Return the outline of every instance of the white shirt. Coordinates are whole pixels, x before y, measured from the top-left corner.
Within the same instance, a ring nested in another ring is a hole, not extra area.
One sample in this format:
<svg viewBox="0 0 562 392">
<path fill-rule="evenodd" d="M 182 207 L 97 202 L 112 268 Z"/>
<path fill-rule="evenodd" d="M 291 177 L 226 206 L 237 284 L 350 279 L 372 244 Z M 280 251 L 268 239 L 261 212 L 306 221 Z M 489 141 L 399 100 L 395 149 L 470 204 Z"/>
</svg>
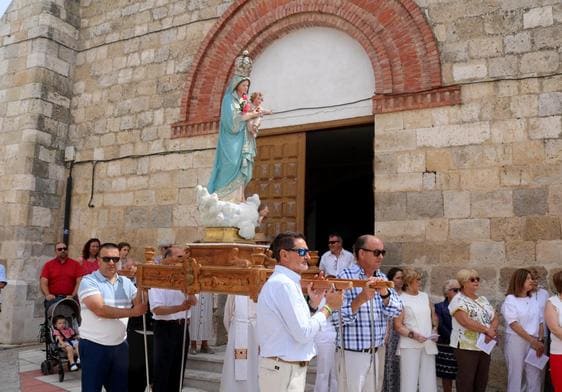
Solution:
<svg viewBox="0 0 562 392">
<path fill-rule="evenodd" d="M 527 333 L 532 336 L 538 337 L 539 331 L 539 326 L 543 321 L 544 312 L 540 312 L 540 308 L 532 297 L 517 297 L 510 294 L 506 298 L 501 308 L 501 312 L 506 322 L 506 333 L 516 334 L 511 327 L 510 324 L 517 321 Z"/>
<path fill-rule="evenodd" d="M 261 357 L 278 357 L 287 361 L 308 361 L 316 355 L 313 339 L 322 326 L 326 324 L 326 316 L 321 312 L 317 312 L 314 316 L 310 316 L 310 312 L 302 291 L 300 283 L 300 275 L 282 265 L 276 265 L 273 273 L 263 287 L 258 297 L 257 312 L 257 331 Z"/>
<path fill-rule="evenodd" d="M 551 333 L 550 337 L 551 337 L 550 353 L 557 355 L 562 355 L 562 339 L 558 338 L 555 334 Z M 558 319 L 558 325 L 562 327 L 562 302 L 558 296 L 554 295 L 548 299 L 554 307 L 556 311 Z"/>
<path fill-rule="evenodd" d="M 156 315 L 154 312 L 154 308 L 162 306 L 173 306 L 180 305 L 188 298 L 182 291 L 178 290 L 155 288 L 151 288 L 149 291 L 149 298 L 150 308 L 153 313 L 153 320 L 174 320 L 186 318 L 186 311 L 182 311 L 165 315 Z M 189 319 L 191 314 L 191 310 L 187 310 L 187 318 Z"/>
<path fill-rule="evenodd" d="M 319 265 L 319 269 L 325 273 L 325 275 L 330 275 L 337 276 L 343 269 L 348 268 L 352 265 L 355 259 L 352 253 L 344 249 L 342 249 L 338 257 L 330 251 L 325 252 L 322 256 Z"/>
</svg>

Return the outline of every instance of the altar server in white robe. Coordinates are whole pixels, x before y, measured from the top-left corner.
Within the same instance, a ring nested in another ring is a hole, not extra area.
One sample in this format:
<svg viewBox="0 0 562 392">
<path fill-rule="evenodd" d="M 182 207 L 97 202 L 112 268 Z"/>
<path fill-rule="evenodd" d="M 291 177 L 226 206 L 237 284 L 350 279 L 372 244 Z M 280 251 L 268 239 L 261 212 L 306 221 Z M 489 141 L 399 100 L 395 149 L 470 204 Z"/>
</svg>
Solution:
<svg viewBox="0 0 562 392">
<path fill-rule="evenodd" d="M 259 392 L 258 375 L 258 343 L 256 329 L 256 303 L 247 296 L 233 295 L 229 295 L 225 305 L 224 320 L 224 325 L 228 333 L 228 341 L 225 355 L 220 388 L 221 392 Z"/>
</svg>

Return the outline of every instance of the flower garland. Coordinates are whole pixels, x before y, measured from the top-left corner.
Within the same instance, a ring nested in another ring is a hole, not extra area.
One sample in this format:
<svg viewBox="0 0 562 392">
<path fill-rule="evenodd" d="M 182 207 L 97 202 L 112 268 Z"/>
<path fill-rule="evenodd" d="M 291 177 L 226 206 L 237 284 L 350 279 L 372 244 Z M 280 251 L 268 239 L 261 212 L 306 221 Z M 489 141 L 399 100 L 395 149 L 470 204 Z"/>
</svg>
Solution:
<svg viewBox="0 0 562 392">
<path fill-rule="evenodd" d="M 251 106 L 249 102 L 247 94 L 243 94 L 241 98 L 239 103 L 240 105 L 240 110 L 242 113 L 246 113 L 250 111 L 251 110 Z"/>
</svg>

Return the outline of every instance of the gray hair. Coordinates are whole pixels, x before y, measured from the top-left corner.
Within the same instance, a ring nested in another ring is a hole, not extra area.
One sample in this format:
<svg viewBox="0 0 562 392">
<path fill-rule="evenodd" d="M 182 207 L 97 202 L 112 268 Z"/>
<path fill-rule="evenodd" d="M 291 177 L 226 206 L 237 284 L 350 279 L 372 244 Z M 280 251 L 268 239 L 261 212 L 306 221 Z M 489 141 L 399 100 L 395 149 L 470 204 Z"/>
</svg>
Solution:
<svg viewBox="0 0 562 392">
<path fill-rule="evenodd" d="M 447 294 L 447 293 L 452 286 L 452 285 L 456 285 L 460 286 L 459 282 L 455 279 L 448 279 L 443 286 L 443 293 L 446 298 Z"/>
</svg>

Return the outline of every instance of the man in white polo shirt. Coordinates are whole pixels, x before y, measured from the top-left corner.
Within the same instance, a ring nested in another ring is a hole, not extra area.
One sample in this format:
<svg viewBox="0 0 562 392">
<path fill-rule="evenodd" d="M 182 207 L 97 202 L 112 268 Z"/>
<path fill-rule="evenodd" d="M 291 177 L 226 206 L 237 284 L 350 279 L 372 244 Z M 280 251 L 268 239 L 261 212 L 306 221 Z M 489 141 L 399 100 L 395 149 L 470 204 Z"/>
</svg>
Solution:
<svg viewBox="0 0 562 392">
<path fill-rule="evenodd" d="M 104 387 L 107 392 L 128 391 L 128 346 L 126 340 L 126 330 L 128 318 L 144 314 L 147 309 L 147 305 L 141 301 L 141 294 L 129 279 L 118 275 L 116 266 L 120 259 L 117 244 L 107 243 L 100 247 L 99 269 L 91 274 L 84 277 L 80 284 L 78 293 L 81 304 L 82 323 L 79 329 L 81 338 L 80 343 L 81 365 L 82 369 L 81 386 L 83 392 L 99 392 Z"/>
</svg>

